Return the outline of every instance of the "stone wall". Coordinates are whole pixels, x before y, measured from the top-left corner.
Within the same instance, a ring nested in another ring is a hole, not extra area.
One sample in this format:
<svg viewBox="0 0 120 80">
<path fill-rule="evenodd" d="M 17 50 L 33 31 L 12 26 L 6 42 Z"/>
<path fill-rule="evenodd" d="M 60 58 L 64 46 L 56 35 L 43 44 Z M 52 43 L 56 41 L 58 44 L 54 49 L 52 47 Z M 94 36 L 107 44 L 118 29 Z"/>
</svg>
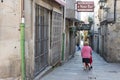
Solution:
<svg viewBox="0 0 120 80">
<path fill-rule="evenodd" d="M 107 59 L 112 62 L 120 62 L 120 53 L 119 55 L 120 51 L 120 23 L 116 23 L 115 25 L 111 26 L 109 26 L 108 39 L 108 58 Z"/>
<path fill-rule="evenodd" d="M 108 51 L 107 55 L 108 55 L 106 59 L 111 62 L 120 62 L 120 53 L 119 55 L 120 51 L 120 18 L 119 20 L 120 16 L 119 18 L 120 8 L 119 7 L 120 1 L 118 0 L 117 0 L 116 4 L 117 2 L 116 7 L 116 23 L 112 25 L 108 25 L 108 29 L 107 33 L 108 37 L 108 44 L 107 48 L 108 46 Z M 108 2 L 108 6 L 110 6 L 110 13 L 111 12 L 115 11 L 114 10 L 114 7 L 111 7 L 112 6 L 113 6 L 114 1 L 110 0 Z"/>
<path fill-rule="evenodd" d="M 25 62 L 26 66 L 26 78 L 29 80 L 30 80 L 34 77 L 33 73 L 34 75 L 34 40 L 33 42 L 34 38 L 34 25 L 35 17 L 32 15 L 34 15 L 34 11 L 35 7 L 33 7 L 35 3 L 36 2 L 34 2 L 31 0 L 25 0 L 25 52 L 26 64 Z"/>
<path fill-rule="evenodd" d="M 76 0 L 66 0 L 66 17 L 69 18 L 75 18 L 75 6 Z"/>
<path fill-rule="evenodd" d="M 106 24 L 107 23 L 102 24 L 100 28 L 101 28 L 101 34 L 99 36 L 99 51 L 102 56 L 109 62 L 120 62 L 120 53 L 119 55 L 120 51 L 120 15 L 119 17 L 120 10 L 119 6 L 120 2 L 120 0 L 116 0 L 117 1 L 116 4 L 116 13 L 115 17 L 116 15 L 116 20 L 114 24 L 110 23 Z M 115 0 L 107 0 L 106 6 L 105 7 L 109 8 L 107 11 L 107 13 L 113 14 L 112 16 L 114 16 L 114 2 Z M 106 11 L 102 9 L 100 9 L 99 12 L 100 12 L 99 15 L 99 19 L 102 21 L 104 18 L 104 14 L 102 14 Z"/>
<path fill-rule="evenodd" d="M 0 61 L 2 61 L 2 63 L 0 63 L 0 78 L 17 77 L 19 77 L 21 74 L 21 61 L 20 44 L 20 31 L 21 15 L 21 0 L 16 1 L 12 0 L 4 0 L 3 3 L 0 3 Z M 34 64 L 33 61 L 33 35 L 32 31 L 33 33 L 32 12 L 32 4 L 31 0 L 25 0 L 25 46 L 26 62 L 26 70 L 28 74 L 33 72 L 33 70 L 32 72 Z"/>
<path fill-rule="evenodd" d="M 1 60 L 0 65 L 0 78 L 13 77 L 21 76 L 20 75 L 20 60 L 21 62 L 20 57 L 20 33 L 19 29 L 20 19 L 20 12 L 21 14 L 20 5 L 20 0 L 4 0 L 2 4 L 2 2 L 0 2 L 0 62 Z"/>
</svg>

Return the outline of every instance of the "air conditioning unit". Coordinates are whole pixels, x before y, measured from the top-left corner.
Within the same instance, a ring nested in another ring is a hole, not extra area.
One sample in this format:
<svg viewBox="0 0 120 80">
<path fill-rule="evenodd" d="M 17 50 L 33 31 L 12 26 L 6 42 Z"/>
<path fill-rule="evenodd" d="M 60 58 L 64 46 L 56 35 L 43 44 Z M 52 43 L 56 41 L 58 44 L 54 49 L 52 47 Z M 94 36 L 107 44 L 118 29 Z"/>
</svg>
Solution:
<svg viewBox="0 0 120 80">
<path fill-rule="evenodd" d="M 107 16 L 107 22 L 109 23 L 113 23 L 114 21 L 114 13 L 108 13 Z"/>
</svg>

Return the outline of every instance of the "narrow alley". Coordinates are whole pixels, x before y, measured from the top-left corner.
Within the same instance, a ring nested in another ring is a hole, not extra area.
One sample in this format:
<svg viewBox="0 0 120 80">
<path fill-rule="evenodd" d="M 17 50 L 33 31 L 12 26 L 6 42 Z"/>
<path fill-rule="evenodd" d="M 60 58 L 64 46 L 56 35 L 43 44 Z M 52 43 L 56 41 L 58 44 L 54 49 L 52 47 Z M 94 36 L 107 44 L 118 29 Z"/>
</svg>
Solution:
<svg viewBox="0 0 120 80">
<path fill-rule="evenodd" d="M 93 69 L 90 71 L 85 71 L 84 72 L 83 67 L 80 55 L 80 51 L 77 51 L 75 54 L 74 58 L 73 58 L 67 62 L 63 64 L 63 65 L 56 68 L 52 71 L 50 72 L 42 78 L 39 80 L 120 80 L 120 75 L 119 77 L 120 73 L 120 64 L 112 63 L 108 63 L 102 59 L 99 55 L 94 52 L 93 55 Z"/>
<path fill-rule="evenodd" d="M 120 10 L 119 3 L 120 5 L 120 0 L 0 0 L 0 62 L 0 80 L 120 80 Z M 93 49 L 93 69 L 89 71 L 87 70 L 83 70 L 87 67 L 83 67 L 82 61 L 88 63 L 90 69 L 91 67 L 89 63 L 91 62 L 91 54 L 87 55 L 87 53 L 91 53 Z M 82 46 L 88 47 L 88 44 L 90 50 L 83 53 L 86 50 L 83 50 Z M 75 50 L 77 46 L 77 49 L 82 51 L 82 59 L 79 51 Z"/>
</svg>

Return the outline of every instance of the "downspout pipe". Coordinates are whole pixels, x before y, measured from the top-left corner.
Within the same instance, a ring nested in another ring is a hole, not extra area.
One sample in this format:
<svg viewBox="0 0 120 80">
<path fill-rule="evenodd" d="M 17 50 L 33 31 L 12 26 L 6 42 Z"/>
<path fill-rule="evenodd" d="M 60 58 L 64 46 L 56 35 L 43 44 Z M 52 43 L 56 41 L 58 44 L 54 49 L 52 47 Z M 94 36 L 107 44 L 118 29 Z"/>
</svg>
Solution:
<svg viewBox="0 0 120 80">
<path fill-rule="evenodd" d="M 67 7 L 63 6 L 63 24 L 64 24 L 62 38 L 63 36 L 62 40 L 63 38 L 62 47 L 62 63 L 64 61 L 65 57 L 65 18 L 66 10 L 65 12 L 66 8 Z"/>
<path fill-rule="evenodd" d="M 116 21 L 116 4 L 117 0 L 114 0 L 114 24 Z"/>
<path fill-rule="evenodd" d="M 65 33 L 63 33 L 62 36 L 63 36 L 62 47 L 62 61 L 64 61 L 64 43 L 65 37 Z"/>
<path fill-rule="evenodd" d="M 26 75 L 25 62 L 25 27 L 24 14 L 24 0 L 21 0 L 21 17 L 20 30 L 20 41 L 21 55 L 21 78 L 22 80 L 26 80 Z"/>
</svg>

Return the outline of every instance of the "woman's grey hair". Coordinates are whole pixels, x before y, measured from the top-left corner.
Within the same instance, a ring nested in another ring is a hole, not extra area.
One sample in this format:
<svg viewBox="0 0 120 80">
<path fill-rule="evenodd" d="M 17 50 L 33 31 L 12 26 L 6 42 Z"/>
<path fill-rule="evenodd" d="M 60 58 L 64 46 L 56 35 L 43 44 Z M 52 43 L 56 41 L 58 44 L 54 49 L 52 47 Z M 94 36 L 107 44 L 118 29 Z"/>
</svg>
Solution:
<svg viewBox="0 0 120 80">
<path fill-rule="evenodd" d="M 88 45 L 90 44 L 86 41 L 85 40 L 84 45 Z"/>
</svg>

